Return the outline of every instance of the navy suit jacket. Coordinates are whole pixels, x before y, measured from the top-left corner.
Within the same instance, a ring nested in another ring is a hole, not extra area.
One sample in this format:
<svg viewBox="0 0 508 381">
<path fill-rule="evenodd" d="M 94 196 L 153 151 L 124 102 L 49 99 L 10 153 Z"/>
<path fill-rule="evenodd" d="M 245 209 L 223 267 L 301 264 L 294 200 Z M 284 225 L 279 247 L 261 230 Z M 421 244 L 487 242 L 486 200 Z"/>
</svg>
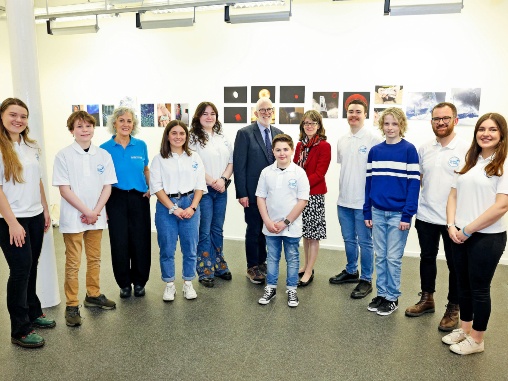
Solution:
<svg viewBox="0 0 508 381">
<path fill-rule="evenodd" d="M 245 197 L 249 197 L 249 203 L 256 203 L 256 198 L 255 194 L 260 174 L 263 169 L 271 164 L 266 150 L 264 141 L 256 121 L 254 123 L 238 130 L 234 145 L 234 156 L 233 160 L 234 178 L 237 199 Z M 272 138 L 278 134 L 284 133 L 274 126 L 270 126 Z"/>
</svg>

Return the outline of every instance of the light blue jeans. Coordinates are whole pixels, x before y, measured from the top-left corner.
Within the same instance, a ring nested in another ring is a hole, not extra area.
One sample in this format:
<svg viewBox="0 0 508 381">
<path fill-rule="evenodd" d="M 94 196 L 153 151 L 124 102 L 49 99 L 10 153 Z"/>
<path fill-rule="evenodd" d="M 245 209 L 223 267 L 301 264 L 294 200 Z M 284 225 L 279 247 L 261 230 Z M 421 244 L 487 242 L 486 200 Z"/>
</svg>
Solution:
<svg viewBox="0 0 508 381">
<path fill-rule="evenodd" d="M 177 240 L 180 239 L 180 248 L 183 255 L 183 261 L 182 278 L 185 280 L 191 280 L 195 278 L 196 272 L 196 255 L 199 231 L 200 213 L 200 209 L 199 205 L 193 216 L 189 219 L 180 219 L 173 214 L 170 215 L 167 208 L 158 201 L 156 204 L 155 223 L 157 231 L 157 238 L 160 250 L 160 263 L 162 276 L 161 277 L 164 282 L 172 282 L 175 278 L 175 264 L 174 259 Z M 194 194 L 188 196 L 184 196 L 179 199 L 175 198 L 171 198 L 172 203 L 177 203 L 180 208 L 184 209 L 190 206 L 192 202 Z"/>
<path fill-rule="evenodd" d="M 274 288 L 277 287 L 279 271 L 279 265 L 282 249 L 282 245 L 284 245 L 284 250 L 287 267 L 287 276 L 286 283 L 287 289 L 296 289 L 298 282 L 299 258 L 299 247 L 300 237 L 272 236 L 266 236 L 267 250 L 267 286 Z"/>
<path fill-rule="evenodd" d="M 404 250 L 409 232 L 409 230 L 400 230 L 399 226 L 402 216 L 401 212 L 382 211 L 373 207 L 372 209 L 373 237 L 374 247 L 376 254 L 375 260 L 377 277 L 376 281 L 377 295 L 391 301 L 397 300 L 401 294 L 400 289 L 401 266 Z"/>
<path fill-rule="evenodd" d="M 360 279 L 370 282 L 372 281 L 374 256 L 372 236 L 372 230 L 365 226 L 363 213 L 363 209 L 356 209 L 339 206 L 337 208 L 339 221 L 342 235 L 345 245 L 346 259 L 347 257 L 346 271 L 350 274 L 356 273 L 358 269 L 358 258 L 360 257 L 361 270 Z"/>
</svg>

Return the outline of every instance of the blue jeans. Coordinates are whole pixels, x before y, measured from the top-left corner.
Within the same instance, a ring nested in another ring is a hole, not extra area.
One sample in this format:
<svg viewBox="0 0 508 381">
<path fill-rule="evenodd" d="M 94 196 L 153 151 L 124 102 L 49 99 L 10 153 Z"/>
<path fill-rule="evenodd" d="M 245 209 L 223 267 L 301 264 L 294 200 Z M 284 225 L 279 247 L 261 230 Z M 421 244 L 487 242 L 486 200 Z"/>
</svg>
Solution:
<svg viewBox="0 0 508 381">
<path fill-rule="evenodd" d="M 402 212 L 383 211 L 372 207 L 373 239 L 376 255 L 376 266 L 377 278 L 376 283 L 377 291 L 377 295 L 385 298 L 390 301 L 396 301 L 401 294 L 400 289 L 401 266 L 404 250 L 409 232 L 409 230 L 400 230 L 399 226 L 402 216 Z"/>
<path fill-rule="evenodd" d="M 182 277 L 185 281 L 195 279 L 196 259 L 197 246 L 199 233 L 200 209 L 199 205 L 193 216 L 189 219 L 180 219 L 173 214 L 170 215 L 167 208 L 158 201 L 156 204 L 155 223 L 157 231 L 157 238 L 160 250 L 160 263 L 162 275 L 161 277 L 164 282 L 172 282 L 175 278 L 175 264 L 174 259 L 177 240 L 180 239 L 180 248 L 183 255 L 183 264 Z M 171 198 L 172 203 L 177 203 L 180 208 L 184 209 L 190 206 L 192 202 L 194 194 L 188 196 L 184 196 L 179 199 L 175 198 Z"/>
<path fill-rule="evenodd" d="M 199 240 L 197 248 L 197 265 L 196 269 L 200 279 L 205 278 L 212 278 L 216 275 L 221 275 L 229 271 L 227 263 L 224 258 L 223 251 L 223 227 L 225 218 L 227 201 L 227 192 L 221 193 L 215 190 L 211 187 L 208 187 L 208 193 L 204 194 L 200 202 L 201 213 L 199 231 Z"/>
<path fill-rule="evenodd" d="M 287 289 L 296 289 L 298 281 L 299 259 L 299 247 L 300 237 L 272 236 L 266 236 L 267 250 L 267 286 L 274 288 L 277 287 L 279 271 L 279 264 L 282 250 L 282 246 L 284 243 L 284 250 L 287 267 L 287 276 L 286 283 Z"/>
<path fill-rule="evenodd" d="M 374 255 L 372 237 L 372 230 L 366 227 L 364 221 L 363 210 L 338 206 L 337 208 L 339 221 L 344 242 L 347 261 L 346 270 L 349 274 L 353 274 L 357 272 L 358 268 L 358 258 L 360 255 L 361 267 L 361 273 L 360 278 L 369 282 L 373 281 L 372 280 Z"/>
</svg>

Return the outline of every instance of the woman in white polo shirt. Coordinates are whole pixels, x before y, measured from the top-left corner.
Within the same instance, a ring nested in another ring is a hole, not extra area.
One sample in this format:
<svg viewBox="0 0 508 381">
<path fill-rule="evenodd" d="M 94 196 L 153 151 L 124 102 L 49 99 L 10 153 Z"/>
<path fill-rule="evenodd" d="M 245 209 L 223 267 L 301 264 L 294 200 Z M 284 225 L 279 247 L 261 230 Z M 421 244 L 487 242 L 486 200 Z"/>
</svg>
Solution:
<svg viewBox="0 0 508 381">
<path fill-rule="evenodd" d="M 197 250 L 197 271 L 200 283 L 206 287 L 213 287 L 215 277 L 231 281 L 232 275 L 223 254 L 223 227 L 226 213 L 227 199 L 227 190 L 233 170 L 233 147 L 222 131 L 222 126 L 218 119 L 218 110 L 212 102 L 201 102 L 197 107 L 191 123 L 190 136 L 190 148 L 198 153 L 205 166 L 205 175 L 208 192 L 204 194 L 200 203 L 201 207 L 199 231 L 199 240 Z"/>
<path fill-rule="evenodd" d="M 507 140 L 508 136 L 507 123 L 504 117 L 496 113 L 489 113 L 480 117 L 475 127 L 473 141 L 466 155 L 465 166 L 458 172 L 450 193 L 447 206 L 447 223 L 449 235 L 453 242 L 452 253 L 458 280 L 461 327 L 444 336 L 442 341 L 450 345 L 450 350 L 458 354 L 465 355 L 484 351 L 484 337 L 491 311 L 490 286 L 498 263 L 505 248 L 507 239 L 506 227 L 502 220 L 503 215 L 508 211 L 508 167 L 505 161 L 508 149 Z"/>
<path fill-rule="evenodd" d="M 0 245 L 10 269 L 9 279 L 7 283 L 7 302 L 11 323 L 11 342 L 26 348 L 33 348 L 43 346 L 45 342 L 43 338 L 35 332 L 33 328 L 53 328 L 56 324 L 54 320 L 46 318 L 41 309 L 41 305 L 36 293 L 37 268 L 44 234 L 50 227 L 50 218 L 41 177 L 41 170 L 39 164 L 40 150 L 36 142 L 28 137 L 28 109 L 24 102 L 16 98 L 8 98 L 0 105 L 0 149 L 2 157 L 0 161 Z"/>
<path fill-rule="evenodd" d="M 189 149 L 189 134 L 186 124 L 178 120 L 173 120 L 166 126 L 162 137 L 160 153 L 155 156 L 150 167 L 150 194 L 155 194 L 158 200 L 156 204 L 155 223 L 157 231 L 157 238 L 160 249 L 160 263 L 163 281 L 167 283 L 163 296 L 164 301 L 173 301 L 177 292 L 174 284 L 175 276 L 175 267 L 174 258 L 177 240 L 180 240 L 180 246 L 183 257 L 183 264 L 182 277 L 184 281 L 183 294 L 186 299 L 195 299 L 197 295 L 191 281 L 195 278 L 196 270 L 196 257 L 199 229 L 200 214 L 199 203 L 203 194 L 207 192 L 204 166 L 198 154 Z"/>
</svg>

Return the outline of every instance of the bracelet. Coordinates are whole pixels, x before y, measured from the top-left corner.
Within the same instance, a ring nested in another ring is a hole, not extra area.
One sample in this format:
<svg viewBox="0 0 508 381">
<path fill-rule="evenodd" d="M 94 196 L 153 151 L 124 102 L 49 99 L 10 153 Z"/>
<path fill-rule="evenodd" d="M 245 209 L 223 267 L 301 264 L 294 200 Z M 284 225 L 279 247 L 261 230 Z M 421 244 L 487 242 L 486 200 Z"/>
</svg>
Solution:
<svg viewBox="0 0 508 381">
<path fill-rule="evenodd" d="M 170 215 L 172 214 L 179 208 L 177 204 L 175 203 L 168 211 Z"/>
<path fill-rule="evenodd" d="M 472 237 L 471 236 L 471 234 L 467 234 L 465 231 L 465 227 L 463 227 L 462 230 L 463 235 L 467 237 L 468 238 Z"/>
<path fill-rule="evenodd" d="M 190 206 L 194 211 L 195 213 L 197 210 L 197 209 L 191 206 Z"/>
<path fill-rule="evenodd" d="M 228 180 L 226 177 L 222 176 L 220 177 L 224 182 L 226 184 Z"/>
</svg>

